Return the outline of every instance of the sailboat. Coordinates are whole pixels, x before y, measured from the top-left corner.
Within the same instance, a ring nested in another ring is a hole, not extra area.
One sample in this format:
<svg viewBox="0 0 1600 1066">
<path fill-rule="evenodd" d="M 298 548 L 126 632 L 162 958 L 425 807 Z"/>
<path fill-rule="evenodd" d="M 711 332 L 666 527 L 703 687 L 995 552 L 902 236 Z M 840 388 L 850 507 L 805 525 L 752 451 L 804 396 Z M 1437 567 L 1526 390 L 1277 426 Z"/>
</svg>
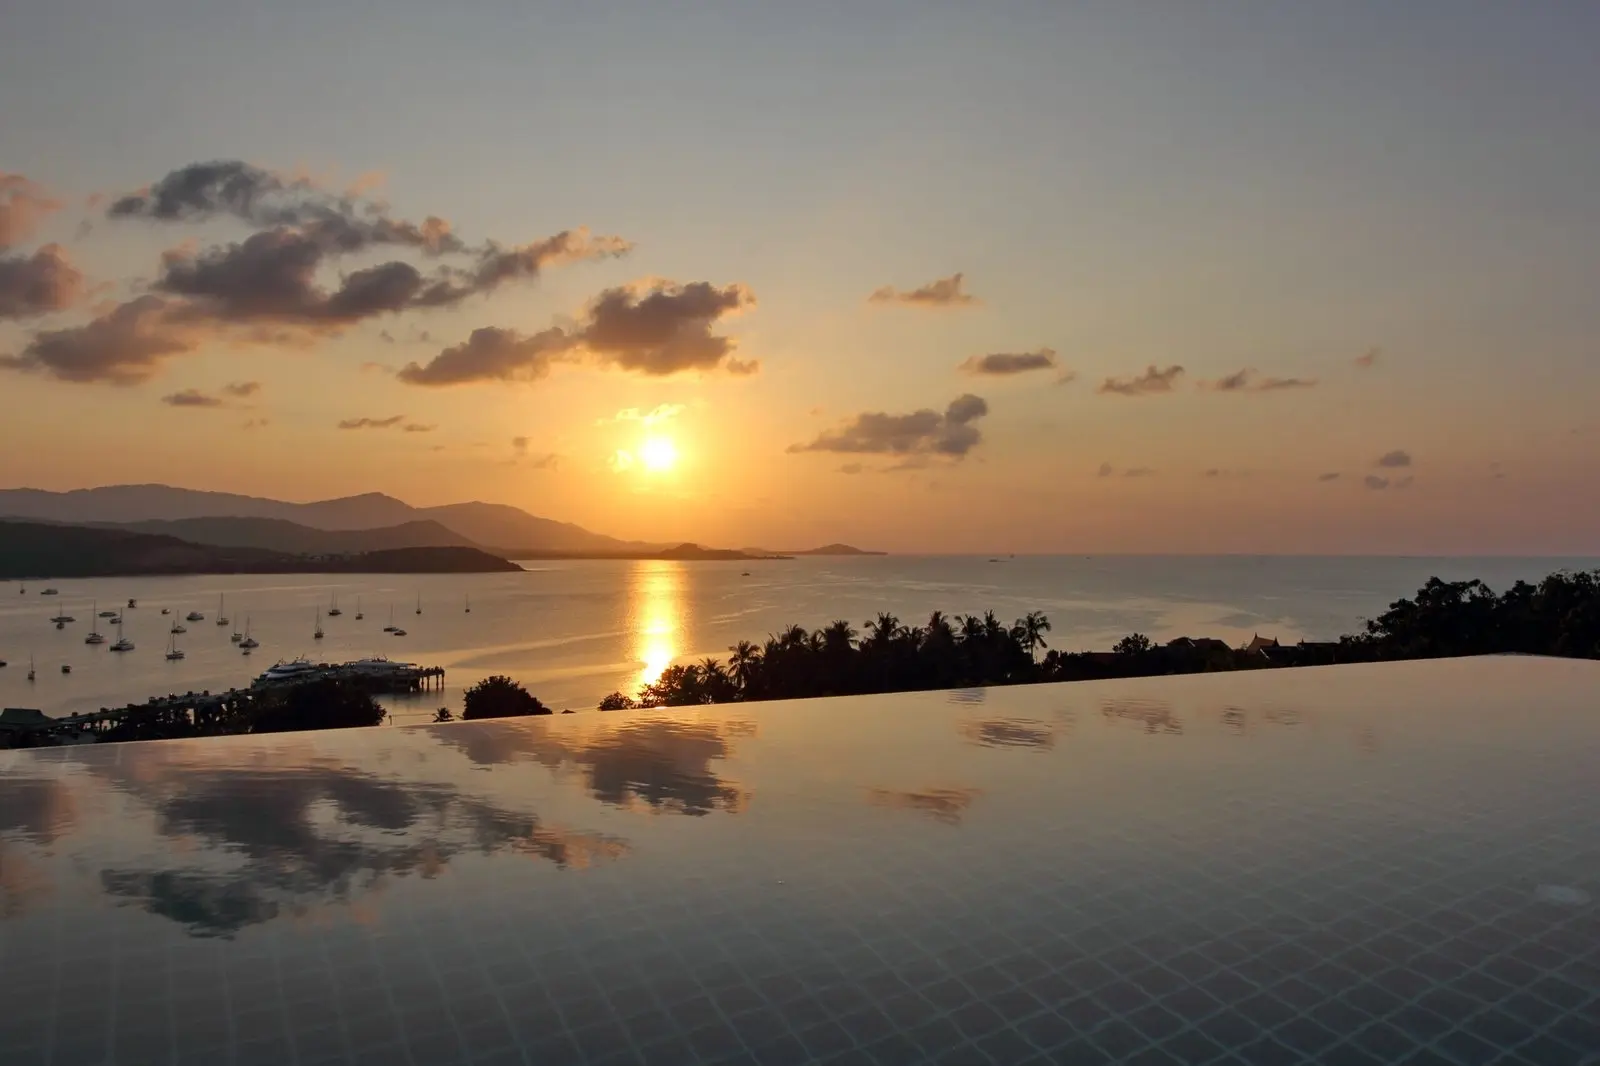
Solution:
<svg viewBox="0 0 1600 1066">
<path fill-rule="evenodd" d="M 470 598 L 470 594 L 465 595 L 465 608 L 464 613 L 471 613 Z"/>
<path fill-rule="evenodd" d="M 64 610 L 60 610 L 56 616 L 49 620 L 54 623 L 60 628 L 66 624 L 74 622 L 76 619 L 72 616 L 65 614 Z"/>
<path fill-rule="evenodd" d="M 319 607 L 317 610 L 316 621 L 313 637 L 318 640 L 324 639 L 324 632 L 321 626 L 321 611 Z"/>
<path fill-rule="evenodd" d="M 32 682 L 36 679 L 36 674 L 34 662 L 34 657 L 30 652 L 30 667 L 27 677 L 28 682 Z"/>
<path fill-rule="evenodd" d="M 394 623 L 394 609 L 391 603 L 390 612 L 390 617 L 389 624 L 382 630 L 387 633 L 394 633 L 397 628 Z"/>
<path fill-rule="evenodd" d="M 118 637 L 117 641 L 110 645 L 109 650 L 119 652 L 124 652 L 131 651 L 135 649 L 134 643 L 123 635 L 122 625 L 123 625 L 121 617 L 117 618 L 118 632 Z"/>
<path fill-rule="evenodd" d="M 175 634 L 170 638 L 169 649 L 164 657 L 169 661 L 173 661 L 185 659 L 185 652 L 177 648 Z"/>
<path fill-rule="evenodd" d="M 329 617 L 336 617 L 341 616 L 342 612 L 338 605 L 336 592 L 332 597 L 332 605 L 330 609 L 327 613 Z"/>
<path fill-rule="evenodd" d="M 361 605 L 361 599 L 358 595 L 357 607 L 357 611 L 354 617 L 357 621 L 363 620 L 364 616 Z"/>
<path fill-rule="evenodd" d="M 174 619 L 170 628 L 169 633 L 176 634 L 186 633 L 187 629 L 178 620 Z"/>
<path fill-rule="evenodd" d="M 420 596 L 419 592 L 417 599 L 417 604 L 415 612 L 418 616 L 422 614 L 422 608 Z"/>
<path fill-rule="evenodd" d="M 250 620 L 248 615 L 243 639 L 239 642 L 239 646 L 245 654 L 249 654 L 250 650 L 259 647 L 259 642 L 254 639 L 250 634 Z"/>
<path fill-rule="evenodd" d="M 91 630 L 87 635 L 85 639 L 85 644 L 90 645 L 97 645 L 105 643 L 105 638 L 97 630 L 97 625 L 91 622 Z M 96 611 L 97 603 L 92 606 L 91 614 L 93 618 L 104 617 Z"/>
<path fill-rule="evenodd" d="M 226 626 L 231 623 L 224 613 L 224 609 L 225 603 L 224 594 L 219 594 L 219 606 L 216 621 L 216 625 L 221 626 Z"/>
</svg>

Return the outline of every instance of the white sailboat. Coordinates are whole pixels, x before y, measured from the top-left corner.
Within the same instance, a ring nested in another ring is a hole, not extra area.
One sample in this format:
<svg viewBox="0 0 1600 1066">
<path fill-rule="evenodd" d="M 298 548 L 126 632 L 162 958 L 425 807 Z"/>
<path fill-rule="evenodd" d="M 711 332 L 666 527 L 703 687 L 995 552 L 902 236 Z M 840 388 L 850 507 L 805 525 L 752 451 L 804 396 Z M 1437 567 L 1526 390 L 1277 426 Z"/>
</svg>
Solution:
<svg viewBox="0 0 1600 1066">
<path fill-rule="evenodd" d="M 110 645 L 109 650 L 117 652 L 126 652 L 135 650 L 134 642 L 124 636 L 122 627 L 123 625 L 120 615 L 117 620 L 118 630 L 118 637 L 117 641 Z"/>
<path fill-rule="evenodd" d="M 27 680 L 31 682 L 35 681 L 36 675 L 34 660 L 34 656 L 30 652 L 30 668 L 27 675 Z"/>
<path fill-rule="evenodd" d="M 169 647 L 165 657 L 169 661 L 175 661 L 185 659 L 185 652 L 178 648 L 176 644 L 176 634 L 170 638 Z"/>
<path fill-rule="evenodd" d="M 390 610 L 390 615 L 389 624 L 384 627 L 383 631 L 386 633 L 392 633 L 396 632 L 396 627 L 394 623 L 394 608 L 391 603 Z"/>
<path fill-rule="evenodd" d="M 231 624 L 224 612 L 225 604 L 225 595 L 219 593 L 219 604 L 216 621 L 216 625 L 221 626 L 227 626 Z"/>
<path fill-rule="evenodd" d="M 92 606 L 91 615 L 92 619 L 91 624 L 91 631 L 86 635 L 85 644 L 90 645 L 97 645 L 105 643 L 105 639 L 103 635 L 99 634 L 97 630 L 97 625 L 94 620 L 105 616 L 97 612 L 97 603 Z"/>
<path fill-rule="evenodd" d="M 354 617 L 356 621 L 364 620 L 364 615 L 361 604 L 361 599 L 358 595 L 357 607 L 357 611 Z"/>
<path fill-rule="evenodd" d="M 337 593 L 332 595 L 332 605 L 327 613 L 329 617 L 337 617 L 343 613 L 338 606 Z"/>
<path fill-rule="evenodd" d="M 316 613 L 316 622 L 313 637 L 317 640 L 323 639 L 325 635 L 321 625 L 321 620 L 322 614 L 319 606 Z"/>
<path fill-rule="evenodd" d="M 465 608 L 464 613 L 471 613 L 470 594 L 465 594 Z"/>
<path fill-rule="evenodd" d="M 254 639 L 250 634 L 250 618 L 247 616 L 246 624 L 244 634 L 239 646 L 244 654 L 248 654 L 253 649 L 259 647 L 259 642 Z"/>
<path fill-rule="evenodd" d="M 415 612 L 418 616 L 422 614 L 422 607 L 420 595 L 419 591 L 417 599 L 417 604 Z"/>
<path fill-rule="evenodd" d="M 175 619 L 174 620 L 169 630 L 169 632 L 173 634 L 179 634 L 186 633 L 188 629 Z"/>
</svg>

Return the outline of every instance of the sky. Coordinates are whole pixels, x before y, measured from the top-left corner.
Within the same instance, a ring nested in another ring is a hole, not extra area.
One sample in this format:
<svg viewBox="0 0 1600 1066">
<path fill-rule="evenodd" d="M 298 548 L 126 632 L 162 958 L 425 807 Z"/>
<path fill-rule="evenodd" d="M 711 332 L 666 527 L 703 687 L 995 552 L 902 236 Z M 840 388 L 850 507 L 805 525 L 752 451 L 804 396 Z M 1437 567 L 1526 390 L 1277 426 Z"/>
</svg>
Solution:
<svg viewBox="0 0 1600 1066">
<path fill-rule="evenodd" d="M 790 548 L 837 540 L 900 552 L 1600 554 L 1600 136 L 1600 7 L 1588 4 L 1152 2 L 473 3 L 64 0 L 7 9 L 0 56 L 0 485 L 57 489 L 146 481 L 304 500 L 382 491 L 419 505 L 486 499 L 629 539 Z"/>
</svg>

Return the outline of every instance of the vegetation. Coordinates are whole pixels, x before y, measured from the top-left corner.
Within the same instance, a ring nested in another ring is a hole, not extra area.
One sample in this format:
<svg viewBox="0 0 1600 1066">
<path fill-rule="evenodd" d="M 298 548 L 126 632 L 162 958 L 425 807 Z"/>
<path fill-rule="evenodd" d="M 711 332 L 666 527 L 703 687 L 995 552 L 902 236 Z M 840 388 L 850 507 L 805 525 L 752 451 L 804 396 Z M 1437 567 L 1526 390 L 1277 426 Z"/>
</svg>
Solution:
<svg viewBox="0 0 1600 1066">
<path fill-rule="evenodd" d="M 387 714 L 369 692 L 341 680 L 323 679 L 289 687 L 262 701 L 256 709 L 249 731 L 255 733 L 279 732 L 315 729 L 372 726 L 381 724 Z"/>
<path fill-rule="evenodd" d="M 553 713 L 518 683 L 503 675 L 495 675 L 484 679 L 465 692 L 462 720 L 515 717 L 529 715 L 546 715 Z"/>
</svg>

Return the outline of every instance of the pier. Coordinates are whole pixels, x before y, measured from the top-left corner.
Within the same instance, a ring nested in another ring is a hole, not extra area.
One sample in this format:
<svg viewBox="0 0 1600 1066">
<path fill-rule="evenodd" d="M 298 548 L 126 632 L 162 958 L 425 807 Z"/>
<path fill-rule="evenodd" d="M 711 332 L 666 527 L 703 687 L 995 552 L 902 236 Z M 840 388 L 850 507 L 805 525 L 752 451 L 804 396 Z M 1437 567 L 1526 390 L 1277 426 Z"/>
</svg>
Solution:
<svg viewBox="0 0 1600 1066">
<path fill-rule="evenodd" d="M 35 709 L 7 708 L 0 712 L 0 747 L 87 743 L 117 739 L 116 734 L 125 727 L 155 737 L 169 730 L 172 736 L 221 735 L 243 732 L 235 724 L 249 719 L 247 713 L 258 701 L 287 689 L 312 682 L 332 680 L 352 684 L 373 695 L 413 695 L 444 688 L 445 670 L 440 666 L 425 667 L 371 660 L 337 664 L 315 664 L 315 669 L 291 678 L 259 678 L 250 685 L 214 693 L 207 691 L 153 697 L 142 703 L 52 718 Z"/>
</svg>

